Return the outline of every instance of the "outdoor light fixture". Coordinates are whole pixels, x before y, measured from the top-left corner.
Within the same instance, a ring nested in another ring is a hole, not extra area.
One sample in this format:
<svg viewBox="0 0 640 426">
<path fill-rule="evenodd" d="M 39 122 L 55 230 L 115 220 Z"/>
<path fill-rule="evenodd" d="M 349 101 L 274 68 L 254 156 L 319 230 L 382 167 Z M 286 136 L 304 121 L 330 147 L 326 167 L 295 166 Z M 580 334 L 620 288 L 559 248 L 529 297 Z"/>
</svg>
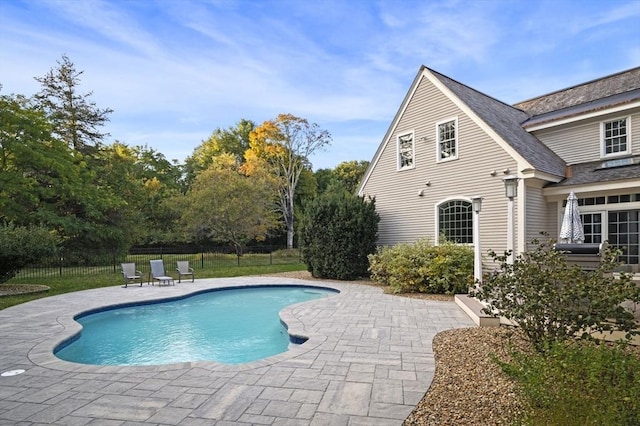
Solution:
<svg viewBox="0 0 640 426">
<path fill-rule="evenodd" d="M 507 175 L 503 179 L 505 186 L 505 196 L 510 199 L 517 197 L 517 191 L 518 181 L 520 180 L 517 176 L 511 175 Z"/>
<path fill-rule="evenodd" d="M 481 209 L 481 206 L 483 198 L 479 196 L 472 196 L 471 198 L 473 211 L 477 213 L 480 213 Z"/>
<path fill-rule="evenodd" d="M 471 197 L 473 212 L 474 210 L 473 221 L 473 232 L 474 254 L 474 280 L 477 284 L 482 282 L 482 261 L 480 245 L 479 215 L 483 198 L 479 196 L 473 196 Z"/>
<path fill-rule="evenodd" d="M 515 236 L 514 205 L 514 199 L 517 195 L 517 189 L 519 178 L 513 175 L 508 175 L 503 178 L 505 186 L 505 195 L 508 199 L 508 211 L 507 220 L 508 224 L 507 235 L 507 249 L 510 253 L 507 259 L 508 264 L 512 264 L 514 259 Z"/>
</svg>

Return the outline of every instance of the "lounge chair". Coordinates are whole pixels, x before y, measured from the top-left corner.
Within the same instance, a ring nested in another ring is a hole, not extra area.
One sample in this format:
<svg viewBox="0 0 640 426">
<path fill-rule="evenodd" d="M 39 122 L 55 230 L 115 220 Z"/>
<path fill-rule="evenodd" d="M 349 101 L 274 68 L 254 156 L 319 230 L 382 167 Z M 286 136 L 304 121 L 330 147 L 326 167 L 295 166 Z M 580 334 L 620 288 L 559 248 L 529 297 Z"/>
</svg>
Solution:
<svg viewBox="0 0 640 426">
<path fill-rule="evenodd" d="M 177 261 L 177 271 L 179 279 L 179 284 L 181 281 L 181 276 L 191 276 L 193 283 L 195 278 L 194 269 L 189 266 L 189 261 Z"/>
<path fill-rule="evenodd" d="M 122 263 L 121 266 L 122 270 L 122 274 L 124 279 L 125 289 L 129 282 L 135 282 L 139 281 L 141 287 L 143 283 L 142 276 L 143 278 L 142 272 L 136 270 L 135 263 Z"/>
<path fill-rule="evenodd" d="M 155 281 L 158 281 L 161 286 L 164 282 L 168 285 L 171 284 L 176 285 L 173 277 L 166 275 L 164 268 L 163 261 L 161 260 L 151 260 L 150 265 L 151 269 L 149 275 L 149 280 L 153 285 Z"/>
</svg>

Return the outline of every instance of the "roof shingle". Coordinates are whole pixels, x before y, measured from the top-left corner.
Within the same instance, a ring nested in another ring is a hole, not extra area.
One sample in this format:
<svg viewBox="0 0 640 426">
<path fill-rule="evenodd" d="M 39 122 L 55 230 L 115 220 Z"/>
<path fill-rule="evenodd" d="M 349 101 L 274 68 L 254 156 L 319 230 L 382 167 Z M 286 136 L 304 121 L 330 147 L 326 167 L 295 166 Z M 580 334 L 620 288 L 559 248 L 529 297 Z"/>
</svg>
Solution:
<svg viewBox="0 0 640 426">
<path fill-rule="evenodd" d="M 521 124 L 529 118 L 529 114 L 495 99 L 435 71 L 428 70 L 449 89 L 476 114 L 486 123 L 507 143 L 537 170 L 557 176 L 563 177 L 565 172 L 565 163 L 558 155 L 523 128 Z"/>
<path fill-rule="evenodd" d="M 531 116 L 535 116 L 558 110 L 575 106 L 630 91 L 640 88 L 640 67 L 636 67 L 628 70 L 557 91 L 528 100 L 517 103 L 513 106 L 526 112 Z"/>
</svg>

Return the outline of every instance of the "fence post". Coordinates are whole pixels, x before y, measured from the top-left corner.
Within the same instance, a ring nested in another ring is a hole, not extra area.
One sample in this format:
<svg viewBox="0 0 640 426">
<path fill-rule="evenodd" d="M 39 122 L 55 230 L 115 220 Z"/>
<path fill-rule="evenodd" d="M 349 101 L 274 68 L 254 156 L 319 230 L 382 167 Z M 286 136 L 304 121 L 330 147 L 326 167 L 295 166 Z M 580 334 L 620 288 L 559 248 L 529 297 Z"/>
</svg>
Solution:
<svg viewBox="0 0 640 426">
<path fill-rule="evenodd" d="M 273 252 L 271 248 L 269 252 L 270 258 L 270 265 L 274 265 L 273 264 L 272 254 Z"/>
<path fill-rule="evenodd" d="M 204 248 L 201 248 L 201 268 L 204 269 Z"/>
</svg>

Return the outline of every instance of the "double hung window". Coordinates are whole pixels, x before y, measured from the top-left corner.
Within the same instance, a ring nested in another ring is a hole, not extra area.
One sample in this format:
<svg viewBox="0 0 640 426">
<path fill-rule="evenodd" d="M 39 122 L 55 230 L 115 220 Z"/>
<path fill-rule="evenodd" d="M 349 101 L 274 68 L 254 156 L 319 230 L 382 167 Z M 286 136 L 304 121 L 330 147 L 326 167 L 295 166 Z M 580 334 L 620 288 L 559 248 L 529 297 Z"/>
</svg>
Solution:
<svg viewBox="0 0 640 426">
<path fill-rule="evenodd" d="M 628 117 L 614 120 L 601 123 L 602 145 L 602 153 L 603 157 L 620 155 L 630 153 L 629 122 Z"/>
<path fill-rule="evenodd" d="M 398 135 L 397 142 L 398 170 L 410 169 L 415 167 L 415 157 L 414 136 L 414 132 Z"/>
<path fill-rule="evenodd" d="M 446 121 L 440 122 L 436 124 L 437 132 L 437 161 L 446 161 L 455 159 L 458 157 L 457 130 L 457 118 Z"/>
</svg>

